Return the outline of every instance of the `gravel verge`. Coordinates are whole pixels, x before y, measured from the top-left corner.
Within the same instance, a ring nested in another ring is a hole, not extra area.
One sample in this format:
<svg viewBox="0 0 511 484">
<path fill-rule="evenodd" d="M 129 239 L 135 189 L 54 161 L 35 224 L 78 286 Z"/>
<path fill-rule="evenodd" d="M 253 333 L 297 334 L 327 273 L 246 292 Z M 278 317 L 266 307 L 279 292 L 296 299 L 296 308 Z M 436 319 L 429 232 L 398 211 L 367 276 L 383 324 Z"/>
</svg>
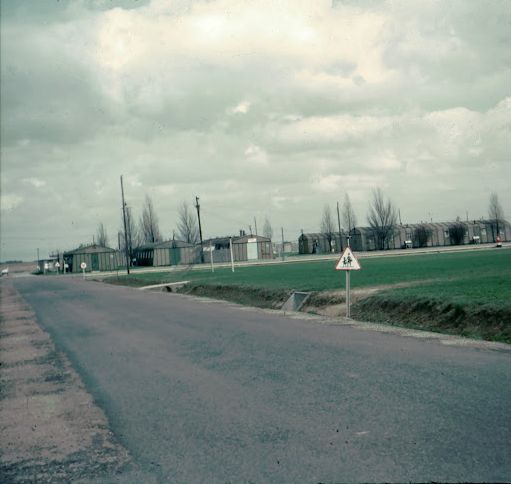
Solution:
<svg viewBox="0 0 511 484">
<path fill-rule="evenodd" d="M 48 334 L 38 326 L 34 313 L 8 281 L 1 281 L 0 286 L 0 433 L 0 482 L 56 482 L 101 479 L 118 476 L 126 468 L 130 461 L 128 453 L 116 440 L 110 430 L 104 413 L 95 403 L 64 354 L 57 352 Z"/>
</svg>

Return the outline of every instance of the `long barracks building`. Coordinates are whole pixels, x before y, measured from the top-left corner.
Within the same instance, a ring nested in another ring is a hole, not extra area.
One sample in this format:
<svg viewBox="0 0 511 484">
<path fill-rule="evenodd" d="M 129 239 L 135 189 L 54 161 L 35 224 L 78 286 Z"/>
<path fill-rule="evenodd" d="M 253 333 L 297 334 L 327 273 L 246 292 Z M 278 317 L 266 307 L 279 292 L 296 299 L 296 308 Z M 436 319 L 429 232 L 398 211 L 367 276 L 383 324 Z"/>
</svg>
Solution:
<svg viewBox="0 0 511 484">
<path fill-rule="evenodd" d="M 391 249 L 445 246 L 486 243 L 494 243 L 498 236 L 503 241 L 511 241 L 511 225 L 506 220 L 499 220 L 498 224 L 493 220 L 475 220 L 454 222 L 410 224 L 396 225 L 390 230 L 384 244 L 384 249 Z M 299 254 L 305 254 L 339 252 L 346 246 L 348 232 L 342 231 L 329 234 L 321 233 L 310 233 L 302 234 L 299 238 Z M 369 251 L 381 249 L 381 239 L 379 239 L 377 231 L 370 227 L 356 227 L 350 231 L 350 246 L 357 251 Z"/>
</svg>

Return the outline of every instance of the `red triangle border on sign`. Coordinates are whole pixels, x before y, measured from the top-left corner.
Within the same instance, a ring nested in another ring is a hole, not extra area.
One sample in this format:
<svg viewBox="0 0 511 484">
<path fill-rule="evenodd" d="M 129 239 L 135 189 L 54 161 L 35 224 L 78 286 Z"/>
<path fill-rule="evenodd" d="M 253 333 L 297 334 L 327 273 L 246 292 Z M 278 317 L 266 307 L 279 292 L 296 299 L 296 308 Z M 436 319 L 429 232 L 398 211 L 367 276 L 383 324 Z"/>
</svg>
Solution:
<svg viewBox="0 0 511 484">
<path fill-rule="evenodd" d="M 335 268 L 337 270 L 342 270 L 346 271 L 355 270 L 360 270 L 361 268 L 360 264 L 355 256 L 352 251 L 350 247 L 346 247 L 338 261 Z M 349 265 L 346 265 L 346 257 L 349 261 Z"/>
</svg>

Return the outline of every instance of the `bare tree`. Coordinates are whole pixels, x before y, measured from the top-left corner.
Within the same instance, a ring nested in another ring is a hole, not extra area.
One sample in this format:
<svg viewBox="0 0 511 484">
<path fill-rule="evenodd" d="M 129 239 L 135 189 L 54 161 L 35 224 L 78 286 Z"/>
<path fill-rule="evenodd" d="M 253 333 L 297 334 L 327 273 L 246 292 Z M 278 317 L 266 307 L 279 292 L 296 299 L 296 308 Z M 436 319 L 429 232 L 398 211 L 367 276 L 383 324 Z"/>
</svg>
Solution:
<svg viewBox="0 0 511 484">
<path fill-rule="evenodd" d="M 326 235 L 329 245 L 330 253 L 332 250 L 332 241 L 334 236 L 335 230 L 335 226 L 333 217 L 331 209 L 329 205 L 325 205 L 323 211 L 321 222 L 320 231 Z"/>
<path fill-rule="evenodd" d="M 348 194 L 346 192 L 342 209 L 342 217 L 344 226 L 349 235 L 354 228 L 356 227 L 357 221 L 355 213 Z"/>
<path fill-rule="evenodd" d="M 273 235 L 273 230 L 270 222 L 268 218 L 266 216 L 263 228 L 263 236 L 268 238 L 271 239 L 272 239 Z"/>
<path fill-rule="evenodd" d="M 500 234 L 500 229 L 503 224 L 504 220 L 504 215 L 502 207 L 499 201 L 498 195 L 496 192 L 492 192 L 490 196 L 489 206 L 488 209 L 489 219 L 491 223 L 491 227 L 493 239 L 494 243 L 496 241 L 496 237 Z"/>
<path fill-rule="evenodd" d="M 140 221 L 140 229 L 142 238 L 145 243 L 154 243 L 162 241 L 159 228 L 158 218 L 155 212 L 153 204 L 151 198 L 146 194 L 145 202 L 143 207 L 142 214 Z"/>
<path fill-rule="evenodd" d="M 373 198 L 369 208 L 367 218 L 369 225 L 374 231 L 376 238 L 377 248 L 381 250 L 389 247 L 389 243 L 394 233 L 394 227 L 397 223 L 397 211 L 390 199 L 386 200 L 381 189 L 377 188 L 372 191 Z"/>
<path fill-rule="evenodd" d="M 448 230 L 450 241 L 452 245 L 459 245 L 463 244 L 466 230 L 465 225 L 459 220 L 449 225 Z"/>
<path fill-rule="evenodd" d="M 135 248 L 142 244 L 142 240 L 139 230 L 136 223 L 130 207 L 126 207 L 126 226 L 127 236 L 125 240 L 124 233 L 124 228 L 119 229 L 118 234 L 118 238 L 119 248 L 124 254 L 126 241 L 127 240 L 128 247 L 128 253 L 131 261 L 133 258 L 133 252 Z M 123 221 L 121 219 L 121 226 L 123 225 Z"/>
<path fill-rule="evenodd" d="M 128 244 L 128 248 L 130 256 L 133 256 L 133 250 L 142 244 L 143 240 L 142 235 L 135 221 L 135 217 L 133 216 L 131 208 L 127 206 L 126 215 L 127 236 Z"/>
<path fill-rule="evenodd" d="M 108 235 L 103 223 L 100 223 L 97 230 L 96 236 L 97 242 L 96 240 L 97 245 L 104 247 L 108 247 Z"/>
<path fill-rule="evenodd" d="M 187 202 L 183 202 L 178 209 L 178 220 L 177 225 L 178 235 L 180 239 L 184 241 L 189 243 L 196 244 L 199 240 L 199 232 L 197 223 L 195 215 Z"/>
<path fill-rule="evenodd" d="M 415 228 L 413 236 L 414 238 L 414 245 L 419 248 L 426 247 L 429 239 L 430 239 L 432 233 L 430 229 L 426 225 L 422 224 Z"/>
</svg>

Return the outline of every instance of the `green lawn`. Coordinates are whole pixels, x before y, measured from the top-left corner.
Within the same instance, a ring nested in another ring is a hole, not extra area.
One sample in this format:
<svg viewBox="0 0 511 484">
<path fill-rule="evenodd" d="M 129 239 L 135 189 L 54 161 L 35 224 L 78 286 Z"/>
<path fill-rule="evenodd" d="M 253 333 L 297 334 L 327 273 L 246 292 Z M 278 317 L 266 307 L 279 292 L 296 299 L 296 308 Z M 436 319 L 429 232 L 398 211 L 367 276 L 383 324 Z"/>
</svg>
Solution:
<svg viewBox="0 0 511 484">
<path fill-rule="evenodd" d="M 461 305 L 488 304 L 511 307 L 511 276 L 508 271 L 507 275 L 502 273 L 498 274 L 496 271 L 492 274 L 475 274 L 471 277 L 462 278 L 423 284 L 384 292 L 399 292 L 401 298 L 406 299 L 415 299 L 419 297 L 432 299 L 436 298 L 449 299 L 452 303 Z"/>
<path fill-rule="evenodd" d="M 450 293 L 470 294 L 474 297 L 488 297 L 511 300 L 511 250 L 507 249 L 487 250 L 394 257 L 389 256 L 361 259 L 362 270 L 351 272 L 351 285 L 353 289 L 364 287 L 387 285 L 411 281 L 424 281 L 427 285 L 428 291 L 444 293 L 447 286 Z M 288 289 L 311 291 L 319 291 L 340 289 L 345 287 L 345 272 L 335 270 L 335 261 L 303 262 L 258 266 L 238 267 L 233 274 L 229 268 L 216 268 L 213 274 L 207 268 L 200 270 L 137 274 L 119 277 L 121 283 L 137 285 L 145 285 L 188 280 L 201 284 L 250 286 L 261 288 Z M 434 284 L 427 283 L 432 280 L 436 280 Z M 417 290 L 413 287 L 406 290 Z"/>
</svg>

